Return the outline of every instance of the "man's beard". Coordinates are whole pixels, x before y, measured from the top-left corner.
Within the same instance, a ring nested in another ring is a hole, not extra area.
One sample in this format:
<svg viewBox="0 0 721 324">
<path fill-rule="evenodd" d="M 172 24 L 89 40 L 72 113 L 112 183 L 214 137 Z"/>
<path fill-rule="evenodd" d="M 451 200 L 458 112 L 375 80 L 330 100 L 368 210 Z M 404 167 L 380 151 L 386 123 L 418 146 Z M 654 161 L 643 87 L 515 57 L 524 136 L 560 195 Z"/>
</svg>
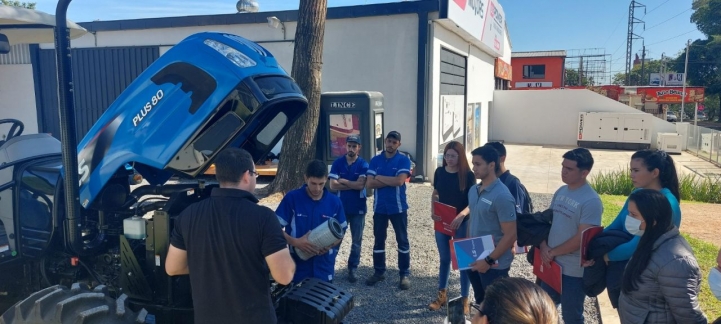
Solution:
<svg viewBox="0 0 721 324">
<path fill-rule="evenodd" d="M 352 151 L 349 151 L 347 154 L 348 157 L 353 158 L 356 156 L 356 153 Z"/>
</svg>

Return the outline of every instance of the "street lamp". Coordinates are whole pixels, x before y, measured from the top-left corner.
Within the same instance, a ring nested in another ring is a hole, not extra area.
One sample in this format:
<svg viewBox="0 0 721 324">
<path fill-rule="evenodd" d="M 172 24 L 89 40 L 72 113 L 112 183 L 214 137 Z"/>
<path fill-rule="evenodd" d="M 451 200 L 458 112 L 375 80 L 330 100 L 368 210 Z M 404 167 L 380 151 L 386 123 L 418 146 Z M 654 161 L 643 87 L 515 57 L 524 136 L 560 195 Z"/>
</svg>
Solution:
<svg viewBox="0 0 721 324">
<path fill-rule="evenodd" d="M 280 19 L 275 16 L 270 16 L 272 17 L 267 17 L 268 25 L 269 27 L 277 29 L 280 25 L 283 32 L 283 39 L 286 40 L 286 29 L 284 24 Z"/>
</svg>

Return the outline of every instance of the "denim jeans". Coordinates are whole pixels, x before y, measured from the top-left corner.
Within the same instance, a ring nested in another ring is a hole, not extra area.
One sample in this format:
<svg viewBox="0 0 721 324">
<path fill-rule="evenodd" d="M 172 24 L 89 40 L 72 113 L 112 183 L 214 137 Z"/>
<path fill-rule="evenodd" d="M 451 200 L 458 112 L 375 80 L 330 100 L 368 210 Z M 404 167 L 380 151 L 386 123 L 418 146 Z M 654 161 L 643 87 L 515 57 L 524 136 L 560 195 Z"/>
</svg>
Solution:
<svg viewBox="0 0 721 324">
<path fill-rule="evenodd" d="M 350 252 L 348 260 L 348 269 L 354 270 L 358 268 L 360 261 L 361 250 L 364 227 L 365 227 L 365 214 L 346 214 L 346 218 L 349 224 L 349 228 L 351 233 L 351 239 L 352 239 Z"/>
<path fill-rule="evenodd" d="M 468 269 L 470 270 L 465 270 L 465 271 L 474 290 L 474 303 L 478 305 L 483 302 L 485 294 L 485 289 L 493 283 L 496 279 L 500 278 L 509 277 L 510 268 L 506 269 L 489 269 L 486 273 L 482 273 Z"/>
<path fill-rule="evenodd" d="M 435 237 L 440 259 L 438 288 L 439 290 L 447 288 L 450 271 L 451 262 L 450 241 L 453 238 L 457 239 L 466 237 L 466 233 L 468 220 L 465 220 L 456 231 L 454 237 L 435 231 Z M 461 271 L 460 275 L 461 295 L 463 297 L 469 297 L 470 282 L 466 271 Z"/>
<path fill-rule="evenodd" d="M 410 247 L 407 230 L 408 224 L 408 220 L 407 211 L 399 214 L 382 214 L 374 213 L 373 218 L 374 245 L 373 252 L 373 260 L 375 273 L 381 275 L 385 273 L 386 269 L 386 260 L 385 243 L 387 236 L 387 230 L 389 220 L 393 227 L 395 234 L 398 247 L 398 262 L 399 274 L 401 277 L 410 275 Z"/>
<path fill-rule="evenodd" d="M 541 287 L 547 292 L 557 306 L 561 303 L 562 309 L 562 316 L 564 323 L 569 324 L 584 323 L 584 310 L 585 294 L 583 290 L 583 277 L 574 277 L 563 275 L 562 278 L 562 293 L 560 294 L 548 285 L 545 283 L 541 283 Z"/>
</svg>

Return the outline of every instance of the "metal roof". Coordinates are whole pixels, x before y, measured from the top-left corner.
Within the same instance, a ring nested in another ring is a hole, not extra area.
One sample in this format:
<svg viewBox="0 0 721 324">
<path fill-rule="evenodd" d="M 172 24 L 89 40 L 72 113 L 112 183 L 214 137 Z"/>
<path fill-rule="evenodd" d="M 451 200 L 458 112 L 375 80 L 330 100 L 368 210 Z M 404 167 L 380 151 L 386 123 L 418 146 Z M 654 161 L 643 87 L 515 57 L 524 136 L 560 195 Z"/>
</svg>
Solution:
<svg viewBox="0 0 721 324">
<path fill-rule="evenodd" d="M 516 58 L 537 57 L 566 57 L 568 53 L 564 50 L 555 50 L 553 51 L 541 51 L 519 52 L 513 52 L 512 54 L 512 58 Z"/>
</svg>

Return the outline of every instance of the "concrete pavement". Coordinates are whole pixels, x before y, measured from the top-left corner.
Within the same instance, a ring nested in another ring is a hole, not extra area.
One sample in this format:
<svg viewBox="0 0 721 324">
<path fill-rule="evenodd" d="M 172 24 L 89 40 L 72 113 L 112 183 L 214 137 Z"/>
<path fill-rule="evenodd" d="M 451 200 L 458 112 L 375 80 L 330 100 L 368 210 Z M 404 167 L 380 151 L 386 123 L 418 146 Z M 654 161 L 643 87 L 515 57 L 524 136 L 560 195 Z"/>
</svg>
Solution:
<svg viewBox="0 0 721 324">
<path fill-rule="evenodd" d="M 553 193 L 563 185 L 561 178 L 561 172 L 562 154 L 576 147 L 541 146 L 532 145 L 505 144 L 507 151 L 506 167 L 521 180 L 529 192 L 538 193 Z M 590 149 L 594 159 L 594 166 L 591 172 L 591 177 L 600 172 L 616 171 L 629 169 L 630 158 L 635 151 Z M 705 177 L 721 177 L 721 169 L 712 164 L 685 152 L 679 155 L 672 154 L 679 176 L 683 174 L 694 174 Z"/>
</svg>

